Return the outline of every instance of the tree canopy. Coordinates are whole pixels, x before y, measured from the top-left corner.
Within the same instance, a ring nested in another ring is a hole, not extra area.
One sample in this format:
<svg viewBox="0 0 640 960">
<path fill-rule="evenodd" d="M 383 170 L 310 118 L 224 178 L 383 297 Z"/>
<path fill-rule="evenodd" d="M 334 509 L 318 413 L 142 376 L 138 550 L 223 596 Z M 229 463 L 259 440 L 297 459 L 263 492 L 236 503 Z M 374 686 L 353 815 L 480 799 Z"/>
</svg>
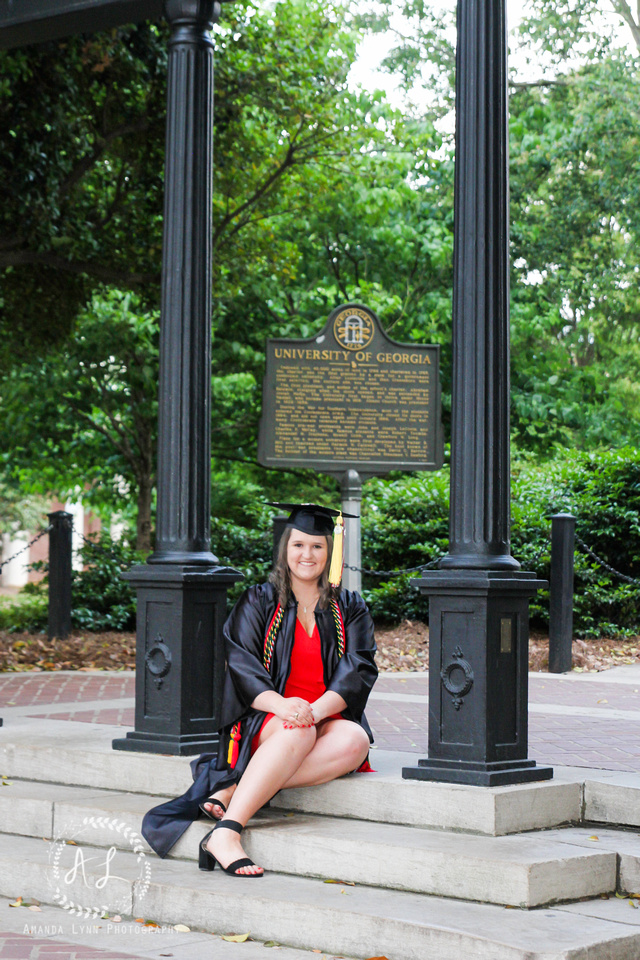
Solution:
<svg viewBox="0 0 640 960">
<path fill-rule="evenodd" d="M 418 0 L 401 3 L 399 20 L 391 3 L 355 14 L 342 4 L 283 0 L 272 6 L 226 6 L 215 32 L 216 79 L 214 181 L 213 511 L 244 522 L 260 496 L 312 498 L 335 488 L 335 481 L 303 471 L 267 472 L 255 462 L 266 336 L 310 337 L 340 302 L 359 299 L 374 308 L 394 339 L 441 343 L 445 430 L 449 418 L 454 149 L 451 119 L 455 78 L 455 34 L 452 16 Z M 158 317 L 167 29 L 163 24 L 144 24 L 0 54 L 0 168 L 6 193 L 0 214 L 0 411 L 7 425 L 0 449 L 2 471 L 29 490 L 66 492 L 81 486 L 96 505 L 136 514 L 138 545 L 148 548 L 154 480 Z M 640 437 L 638 310 L 640 86 L 637 23 L 625 0 L 614 0 L 615 19 L 606 21 L 603 2 L 534 0 L 513 42 L 528 72 L 512 77 L 510 110 L 512 293 L 512 424 L 517 454 L 550 458 L 558 448 L 638 444 Z M 381 93 L 353 92 L 347 79 L 361 31 L 391 28 L 398 40 L 385 62 L 405 93 L 403 107 L 392 107 Z"/>
</svg>

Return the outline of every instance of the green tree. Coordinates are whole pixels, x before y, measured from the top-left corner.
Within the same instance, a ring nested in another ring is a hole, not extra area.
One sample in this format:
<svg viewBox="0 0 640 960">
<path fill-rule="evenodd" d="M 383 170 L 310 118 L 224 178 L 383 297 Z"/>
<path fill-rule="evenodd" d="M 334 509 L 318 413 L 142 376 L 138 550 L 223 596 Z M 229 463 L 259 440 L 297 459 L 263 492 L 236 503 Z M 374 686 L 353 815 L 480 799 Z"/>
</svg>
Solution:
<svg viewBox="0 0 640 960">
<path fill-rule="evenodd" d="M 587 447 L 640 442 L 638 287 L 640 165 L 638 159 L 640 76 L 638 54 L 626 41 L 639 42 L 638 20 L 625 0 L 614 0 L 613 9 L 599 0 L 532 0 L 527 17 L 512 40 L 515 64 L 537 65 L 540 74 L 523 82 L 513 70 L 510 109 L 512 293 L 512 425 L 517 448 L 547 457 L 568 444 Z M 385 64 L 400 79 L 408 111 L 417 117 L 443 118 L 453 103 L 455 33 L 450 10 L 439 14 L 419 0 L 382 3 L 368 20 L 377 30 L 392 27 L 397 40 Z M 452 176 L 440 154 L 442 177 Z M 444 137 L 444 144 L 452 148 L 451 138 Z"/>
<path fill-rule="evenodd" d="M 139 291 L 151 306 L 157 305 L 161 247 L 167 25 L 160 23 L 126 27 L 89 37 L 78 36 L 21 50 L 0 53 L 0 175 L 5 189 L 0 217 L 0 305 L 8 342 L 5 363 L 21 350 L 30 356 L 34 343 L 50 344 L 69 331 L 79 305 L 87 301 L 96 285 L 108 284 Z M 339 2 L 324 4 L 283 0 L 276 9 L 227 7 L 215 32 L 216 72 L 214 215 L 215 289 L 220 292 L 246 274 L 246 265 L 271 249 L 269 220 L 280 214 L 286 183 L 296 180 L 297 171 L 310 163 L 330 165 L 348 153 L 355 132 L 364 121 L 367 102 L 347 91 L 346 76 L 355 52 L 355 35 Z"/>
<path fill-rule="evenodd" d="M 45 356 L 16 365 L 1 383 L 0 408 L 5 426 L 2 437 L 1 458 L 25 491 L 64 496 L 81 495 L 94 504 L 116 510 L 130 497 L 136 502 L 138 550 L 150 549 L 152 495 L 155 482 L 155 460 L 157 409 L 158 329 L 157 316 L 143 311 L 136 295 L 106 292 L 79 315 L 71 337 Z"/>
<path fill-rule="evenodd" d="M 640 288 L 638 284 L 640 227 L 638 200 L 640 193 L 640 117 L 636 108 L 640 91 L 639 56 L 612 48 L 612 38 L 605 44 L 593 37 L 592 57 L 586 63 L 550 80 L 516 85 L 511 101 L 513 299 L 512 304 L 513 382 L 514 428 L 518 443 L 543 453 L 566 442 L 589 446 L 640 442 L 639 333 Z M 551 52 L 558 57 L 564 48 L 560 22 L 556 32 L 548 31 Z M 574 25 L 576 32 L 587 30 L 588 18 Z M 527 24 L 523 35 L 530 36 Z"/>
<path fill-rule="evenodd" d="M 6 333 L 1 401 L 11 428 L 3 438 L 4 459 L 27 488 L 59 491 L 88 487 L 87 495 L 97 506 L 137 499 L 138 548 L 148 549 L 154 476 L 156 355 L 167 30 L 163 25 L 148 24 L 0 55 L 0 75 L 5 96 L 0 107 L 0 139 L 9 197 L 1 215 L 2 322 Z M 348 91 L 345 80 L 355 52 L 355 34 L 340 3 L 324 5 L 286 0 L 276 10 L 231 7 L 216 30 L 216 84 L 214 194 L 214 284 L 218 321 L 249 284 L 255 287 L 266 275 L 277 285 L 289 279 L 293 245 L 273 227 L 284 218 L 294 218 L 307 201 L 305 173 L 313 167 L 323 190 L 344 171 L 355 141 L 365 137 L 367 99 Z M 255 458 L 255 425 L 260 394 L 255 367 L 218 362 L 214 383 L 213 450 L 226 463 Z M 249 318 L 235 311 L 233 345 L 242 344 Z M 109 283 L 138 291 L 133 299 L 108 288 Z M 44 470 L 38 464 L 44 448 L 49 454 Z M 98 291 L 85 310 L 81 306 L 94 290 Z M 38 97 L 43 77 L 48 95 Z"/>
</svg>

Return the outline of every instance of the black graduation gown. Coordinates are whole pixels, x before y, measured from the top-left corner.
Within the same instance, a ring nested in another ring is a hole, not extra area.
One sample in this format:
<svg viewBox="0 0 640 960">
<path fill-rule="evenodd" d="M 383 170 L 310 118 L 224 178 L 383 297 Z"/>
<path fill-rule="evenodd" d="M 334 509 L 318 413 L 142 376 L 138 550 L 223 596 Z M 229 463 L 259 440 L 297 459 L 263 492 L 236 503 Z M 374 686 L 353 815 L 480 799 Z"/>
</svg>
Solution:
<svg viewBox="0 0 640 960">
<path fill-rule="evenodd" d="M 185 794 L 149 810 L 142 821 L 142 834 L 158 856 L 164 857 L 200 813 L 199 805 L 214 793 L 239 780 L 250 759 L 252 741 L 267 714 L 252 709 L 250 705 L 260 693 L 271 689 L 283 695 L 289 673 L 298 607 L 292 598 L 287 605 L 274 649 L 270 673 L 262 666 L 265 634 L 277 607 L 277 597 L 273 585 L 269 583 L 250 588 L 239 599 L 224 626 L 225 650 L 227 659 L 220 727 L 221 734 L 219 752 L 202 754 L 190 764 L 194 782 Z M 315 612 L 320 639 L 326 689 L 337 692 L 347 704 L 342 716 L 361 725 L 373 743 L 373 738 L 364 713 L 366 701 L 377 676 L 373 622 L 362 597 L 354 592 L 342 590 L 338 599 L 344 622 L 346 639 L 344 655 L 339 659 L 337 631 L 331 606 Z M 229 736 L 233 723 L 242 721 L 238 759 L 232 771 L 227 764 Z"/>
</svg>

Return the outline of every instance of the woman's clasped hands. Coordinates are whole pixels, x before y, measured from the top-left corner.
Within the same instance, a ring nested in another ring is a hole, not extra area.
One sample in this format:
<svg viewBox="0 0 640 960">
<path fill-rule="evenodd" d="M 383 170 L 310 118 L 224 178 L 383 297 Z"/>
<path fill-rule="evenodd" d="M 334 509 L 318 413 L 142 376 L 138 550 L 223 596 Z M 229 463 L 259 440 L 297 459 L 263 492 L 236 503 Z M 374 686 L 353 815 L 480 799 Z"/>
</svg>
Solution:
<svg viewBox="0 0 640 960">
<path fill-rule="evenodd" d="M 276 713 L 282 721 L 284 729 L 293 729 L 299 727 L 309 727 L 314 726 L 316 722 L 311 704 L 302 698 L 298 697 L 293 697 L 289 698 L 282 698 L 281 709 Z"/>
</svg>

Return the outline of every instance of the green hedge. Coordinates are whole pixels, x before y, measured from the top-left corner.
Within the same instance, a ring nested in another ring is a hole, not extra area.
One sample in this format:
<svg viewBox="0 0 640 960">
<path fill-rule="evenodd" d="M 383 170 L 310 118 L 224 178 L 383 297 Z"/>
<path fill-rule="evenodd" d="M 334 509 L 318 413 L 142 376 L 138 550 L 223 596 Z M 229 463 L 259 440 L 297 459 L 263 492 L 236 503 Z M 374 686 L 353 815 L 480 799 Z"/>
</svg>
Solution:
<svg viewBox="0 0 640 960">
<path fill-rule="evenodd" d="M 533 570 L 547 580 L 549 576 L 551 515 L 569 511 L 577 517 L 577 534 L 603 559 L 622 574 L 640 579 L 640 452 L 633 447 L 605 453 L 566 453 L 562 458 L 540 465 L 514 463 L 512 490 L 512 552 L 525 570 Z M 446 552 L 448 520 L 448 476 L 443 472 L 390 481 L 371 481 L 367 486 L 363 517 L 363 545 L 364 565 L 377 569 L 403 569 Z M 640 632 L 640 584 L 628 584 L 609 573 L 578 547 L 575 556 L 574 630 L 578 636 L 615 635 Z M 393 622 L 401 617 L 427 619 L 427 601 L 410 588 L 409 576 L 394 578 L 364 578 L 364 593 L 375 618 Z M 543 629 L 548 626 L 549 593 L 545 589 L 531 603 L 532 626 Z"/>
<path fill-rule="evenodd" d="M 142 556 L 124 542 L 113 541 L 105 532 L 84 543 L 80 553 L 87 568 L 81 571 L 74 571 L 72 577 L 72 628 L 94 631 L 113 630 L 135 630 L 136 619 L 135 596 L 128 584 L 119 577 L 121 573 L 142 560 Z M 40 631 L 46 629 L 48 617 L 48 577 L 39 583 L 28 585 L 15 599 L 7 600 L 0 606 L 0 629 L 11 631 Z M 48 562 L 40 562 L 32 566 L 46 573 L 48 569 Z"/>
<path fill-rule="evenodd" d="M 607 453 L 569 453 L 542 465 L 515 463 L 513 467 L 512 517 L 512 552 L 525 570 L 533 570 L 544 579 L 549 578 L 551 514 L 566 511 L 577 515 L 577 535 L 613 568 L 631 577 L 640 579 L 640 451 L 629 448 Z M 367 481 L 363 506 L 363 566 L 378 571 L 397 571 L 433 562 L 448 550 L 448 471 Z M 86 630 L 134 629 L 135 605 L 131 590 L 120 578 L 120 572 L 141 559 L 132 549 L 103 535 L 95 546 L 86 545 L 82 552 L 89 569 L 73 575 L 73 625 Z M 640 632 L 640 585 L 625 583 L 601 567 L 581 549 L 576 550 L 574 625 L 577 636 L 620 635 Z M 230 592 L 230 605 L 249 584 L 265 581 L 272 564 L 271 511 L 252 499 L 244 516 L 236 514 L 233 522 L 219 517 L 212 520 L 212 543 L 221 562 L 241 570 L 245 576 Z M 393 623 L 405 618 L 427 620 L 429 603 L 409 584 L 414 573 L 397 576 L 363 576 L 363 592 L 375 619 Z M 21 594 L 20 602 L 0 604 L 0 629 L 42 629 L 46 624 L 46 600 L 39 589 Z M 548 624 L 548 591 L 540 591 L 531 604 L 532 626 L 544 629 Z"/>
</svg>

